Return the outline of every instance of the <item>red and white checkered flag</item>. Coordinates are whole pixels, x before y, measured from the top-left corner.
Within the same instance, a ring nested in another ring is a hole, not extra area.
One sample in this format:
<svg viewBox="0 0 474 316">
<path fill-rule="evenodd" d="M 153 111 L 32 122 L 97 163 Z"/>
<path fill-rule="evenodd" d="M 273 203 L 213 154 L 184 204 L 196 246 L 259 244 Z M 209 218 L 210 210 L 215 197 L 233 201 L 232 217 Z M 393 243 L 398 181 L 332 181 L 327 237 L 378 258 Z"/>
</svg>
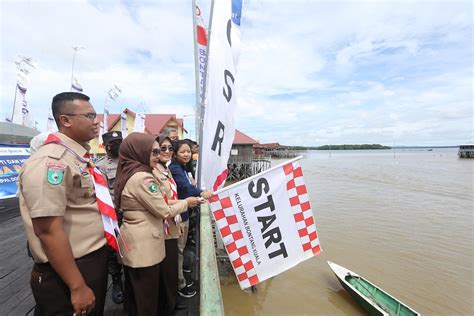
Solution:
<svg viewBox="0 0 474 316">
<path fill-rule="evenodd" d="M 240 285 L 242 289 L 247 288 L 280 273 L 321 252 L 319 241 L 309 197 L 298 157 L 292 161 L 280 165 L 216 192 L 215 196 L 210 199 L 210 206 L 220 234 Z"/>
</svg>

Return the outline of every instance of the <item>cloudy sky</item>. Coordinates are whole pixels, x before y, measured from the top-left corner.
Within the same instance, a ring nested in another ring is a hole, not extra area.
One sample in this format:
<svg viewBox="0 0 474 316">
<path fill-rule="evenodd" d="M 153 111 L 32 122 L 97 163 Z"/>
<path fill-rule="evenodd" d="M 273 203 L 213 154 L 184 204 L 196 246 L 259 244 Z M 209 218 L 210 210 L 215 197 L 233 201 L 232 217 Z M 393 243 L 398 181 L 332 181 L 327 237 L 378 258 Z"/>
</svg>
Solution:
<svg viewBox="0 0 474 316">
<path fill-rule="evenodd" d="M 261 142 L 277 142 L 290 145 L 313 145 L 355 143 L 373 143 L 405 145 L 453 145 L 473 141 L 473 9 L 471 1 L 270 1 L 243 0 L 241 31 L 241 52 L 236 83 L 238 88 L 236 127 Z M 111 106 L 111 113 L 117 113 L 126 107 L 136 111 L 142 106 L 150 113 L 174 113 L 185 118 L 185 124 L 194 139 L 194 114 L 195 90 L 191 0 L 147 1 L 36 1 L 0 0 L 1 64 L 0 120 L 11 114 L 17 72 L 14 62 L 20 55 L 32 57 L 37 65 L 29 77 L 27 101 L 40 130 L 45 128 L 52 95 L 70 88 L 73 46 L 85 47 L 76 54 L 75 74 L 98 112 L 102 113 L 106 92 L 116 84 L 124 91 Z M 210 0 L 201 3 L 206 21 L 209 17 Z"/>
</svg>

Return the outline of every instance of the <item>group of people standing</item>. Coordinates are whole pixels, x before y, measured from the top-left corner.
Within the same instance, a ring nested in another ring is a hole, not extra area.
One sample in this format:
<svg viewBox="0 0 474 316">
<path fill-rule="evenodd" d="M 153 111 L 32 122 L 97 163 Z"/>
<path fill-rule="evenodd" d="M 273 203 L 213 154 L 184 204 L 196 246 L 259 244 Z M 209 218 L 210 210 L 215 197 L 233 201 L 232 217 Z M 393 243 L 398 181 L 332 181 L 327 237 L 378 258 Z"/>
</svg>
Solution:
<svg viewBox="0 0 474 316">
<path fill-rule="evenodd" d="M 49 136 L 45 143 L 25 163 L 19 175 L 20 209 L 34 262 L 30 283 L 37 306 L 36 312 L 41 315 L 65 314 L 86 315 L 99 315 L 103 313 L 107 281 L 107 269 L 112 276 L 113 284 L 112 300 L 117 303 L 124 302 L 124 311 L 129 315 L 172 315 L 177 307 L 177 297 L 191 297 L 196 294 L 191 277 L 186 278 L 183 266 L 184 254 L 189 228 L 189 210 L 199 205 L 212 196 L 212 192 L 203 191 L 196 187 L 192 175 L 192 142 L 178 139 L 170 130 L 157 137 L 143 133 L 132 133 L 123 140 L 119 131 L 110 132 L 103 135 L 107 156 L 97 162 L 97 166 L 104 176 L 117 213 L 120 229 L 115 231 L 118 253 L 106 246 L 105 229 L 108 224 L 101 210 L 102 202 L 98 201 L 93 171 L 93 163 L 88 154 L 89 149 L 88 142 L 97 135 L 98 127 L 97 116 L 87 96 L 80 93 L 66 92 L 53 97 L 52 110 L 59 132 Z M 122 286 L 122 264 L 125 282 Z"/>
</svg>

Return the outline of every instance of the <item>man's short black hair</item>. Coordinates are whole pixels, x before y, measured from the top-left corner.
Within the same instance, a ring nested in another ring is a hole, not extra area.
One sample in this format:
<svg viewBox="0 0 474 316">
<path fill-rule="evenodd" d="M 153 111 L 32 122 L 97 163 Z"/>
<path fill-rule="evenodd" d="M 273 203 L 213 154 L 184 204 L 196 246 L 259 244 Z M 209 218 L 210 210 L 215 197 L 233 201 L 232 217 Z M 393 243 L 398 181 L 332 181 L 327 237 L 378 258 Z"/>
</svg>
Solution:
<svg viewBox="0 0 474 316">
<path fill-rule="evenodd" d="M 75 92 L 63 92 L 58 94 L 53 98 L 52 103 L 52 113 L 58 128 L 58 130 L 60 126 L 59 123 L 59 119 L 60 115 L 65 113 L 65 107 L 69 101 L 70 102 L 71 102 L 75 100 L 81 100 L 88 101 L 90 100 L 89 96 L 86 95 L 81 93 Z"/>
</svg>

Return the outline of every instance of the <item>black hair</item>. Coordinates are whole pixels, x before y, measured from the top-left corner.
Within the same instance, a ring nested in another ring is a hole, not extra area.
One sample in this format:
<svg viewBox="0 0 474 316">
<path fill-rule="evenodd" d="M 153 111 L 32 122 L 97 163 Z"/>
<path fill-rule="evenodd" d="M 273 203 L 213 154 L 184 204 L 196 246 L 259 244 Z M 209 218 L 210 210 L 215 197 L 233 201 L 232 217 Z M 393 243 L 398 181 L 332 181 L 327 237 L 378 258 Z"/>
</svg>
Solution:
<svg viewBox="0 0 474 316">
<path fill-rule="evenodd" d="M 188 138 L 184 139 L 186 141 L 190 144 L 191 147 L 191 149 L 193 145 L 198 145 L 197 142 Z"/>
<path fill-rule="evenodd" d="M 174 142 L 173 143 L 174 154 L 178 154 L 177 153 L 180 147 L 182 147 L 184 145 L 188 145 L 190 148 L 191 150 L 191 146 L 189 142 L 185 140 L 178 140 Z"/>
<path fill-rule="evenodd" d="M 156 142 L 158 142 L 161 146 L 161 144 L 164 140 L 168 140 L 172 145 L 172 140 L 167 135 L 162 133 L 161 135 L 160 133 L 160 135 L 156 137 Z"/>
<path fill-rule="evenodd" d="M 52 103 L 52 113 L 56 123 L 56 124 L 59 130 L 60 127 L 59 120 L 61 114 L 64 114 L 65 108 L 69 102 L 73 102 L 75 100 L 81 100 L 88 101 L 90 100 L 89 96 L 86 95 L 81 93 L 75 92 L 63 92 L 58 94 L 53 98 Z"/>
</svg>

